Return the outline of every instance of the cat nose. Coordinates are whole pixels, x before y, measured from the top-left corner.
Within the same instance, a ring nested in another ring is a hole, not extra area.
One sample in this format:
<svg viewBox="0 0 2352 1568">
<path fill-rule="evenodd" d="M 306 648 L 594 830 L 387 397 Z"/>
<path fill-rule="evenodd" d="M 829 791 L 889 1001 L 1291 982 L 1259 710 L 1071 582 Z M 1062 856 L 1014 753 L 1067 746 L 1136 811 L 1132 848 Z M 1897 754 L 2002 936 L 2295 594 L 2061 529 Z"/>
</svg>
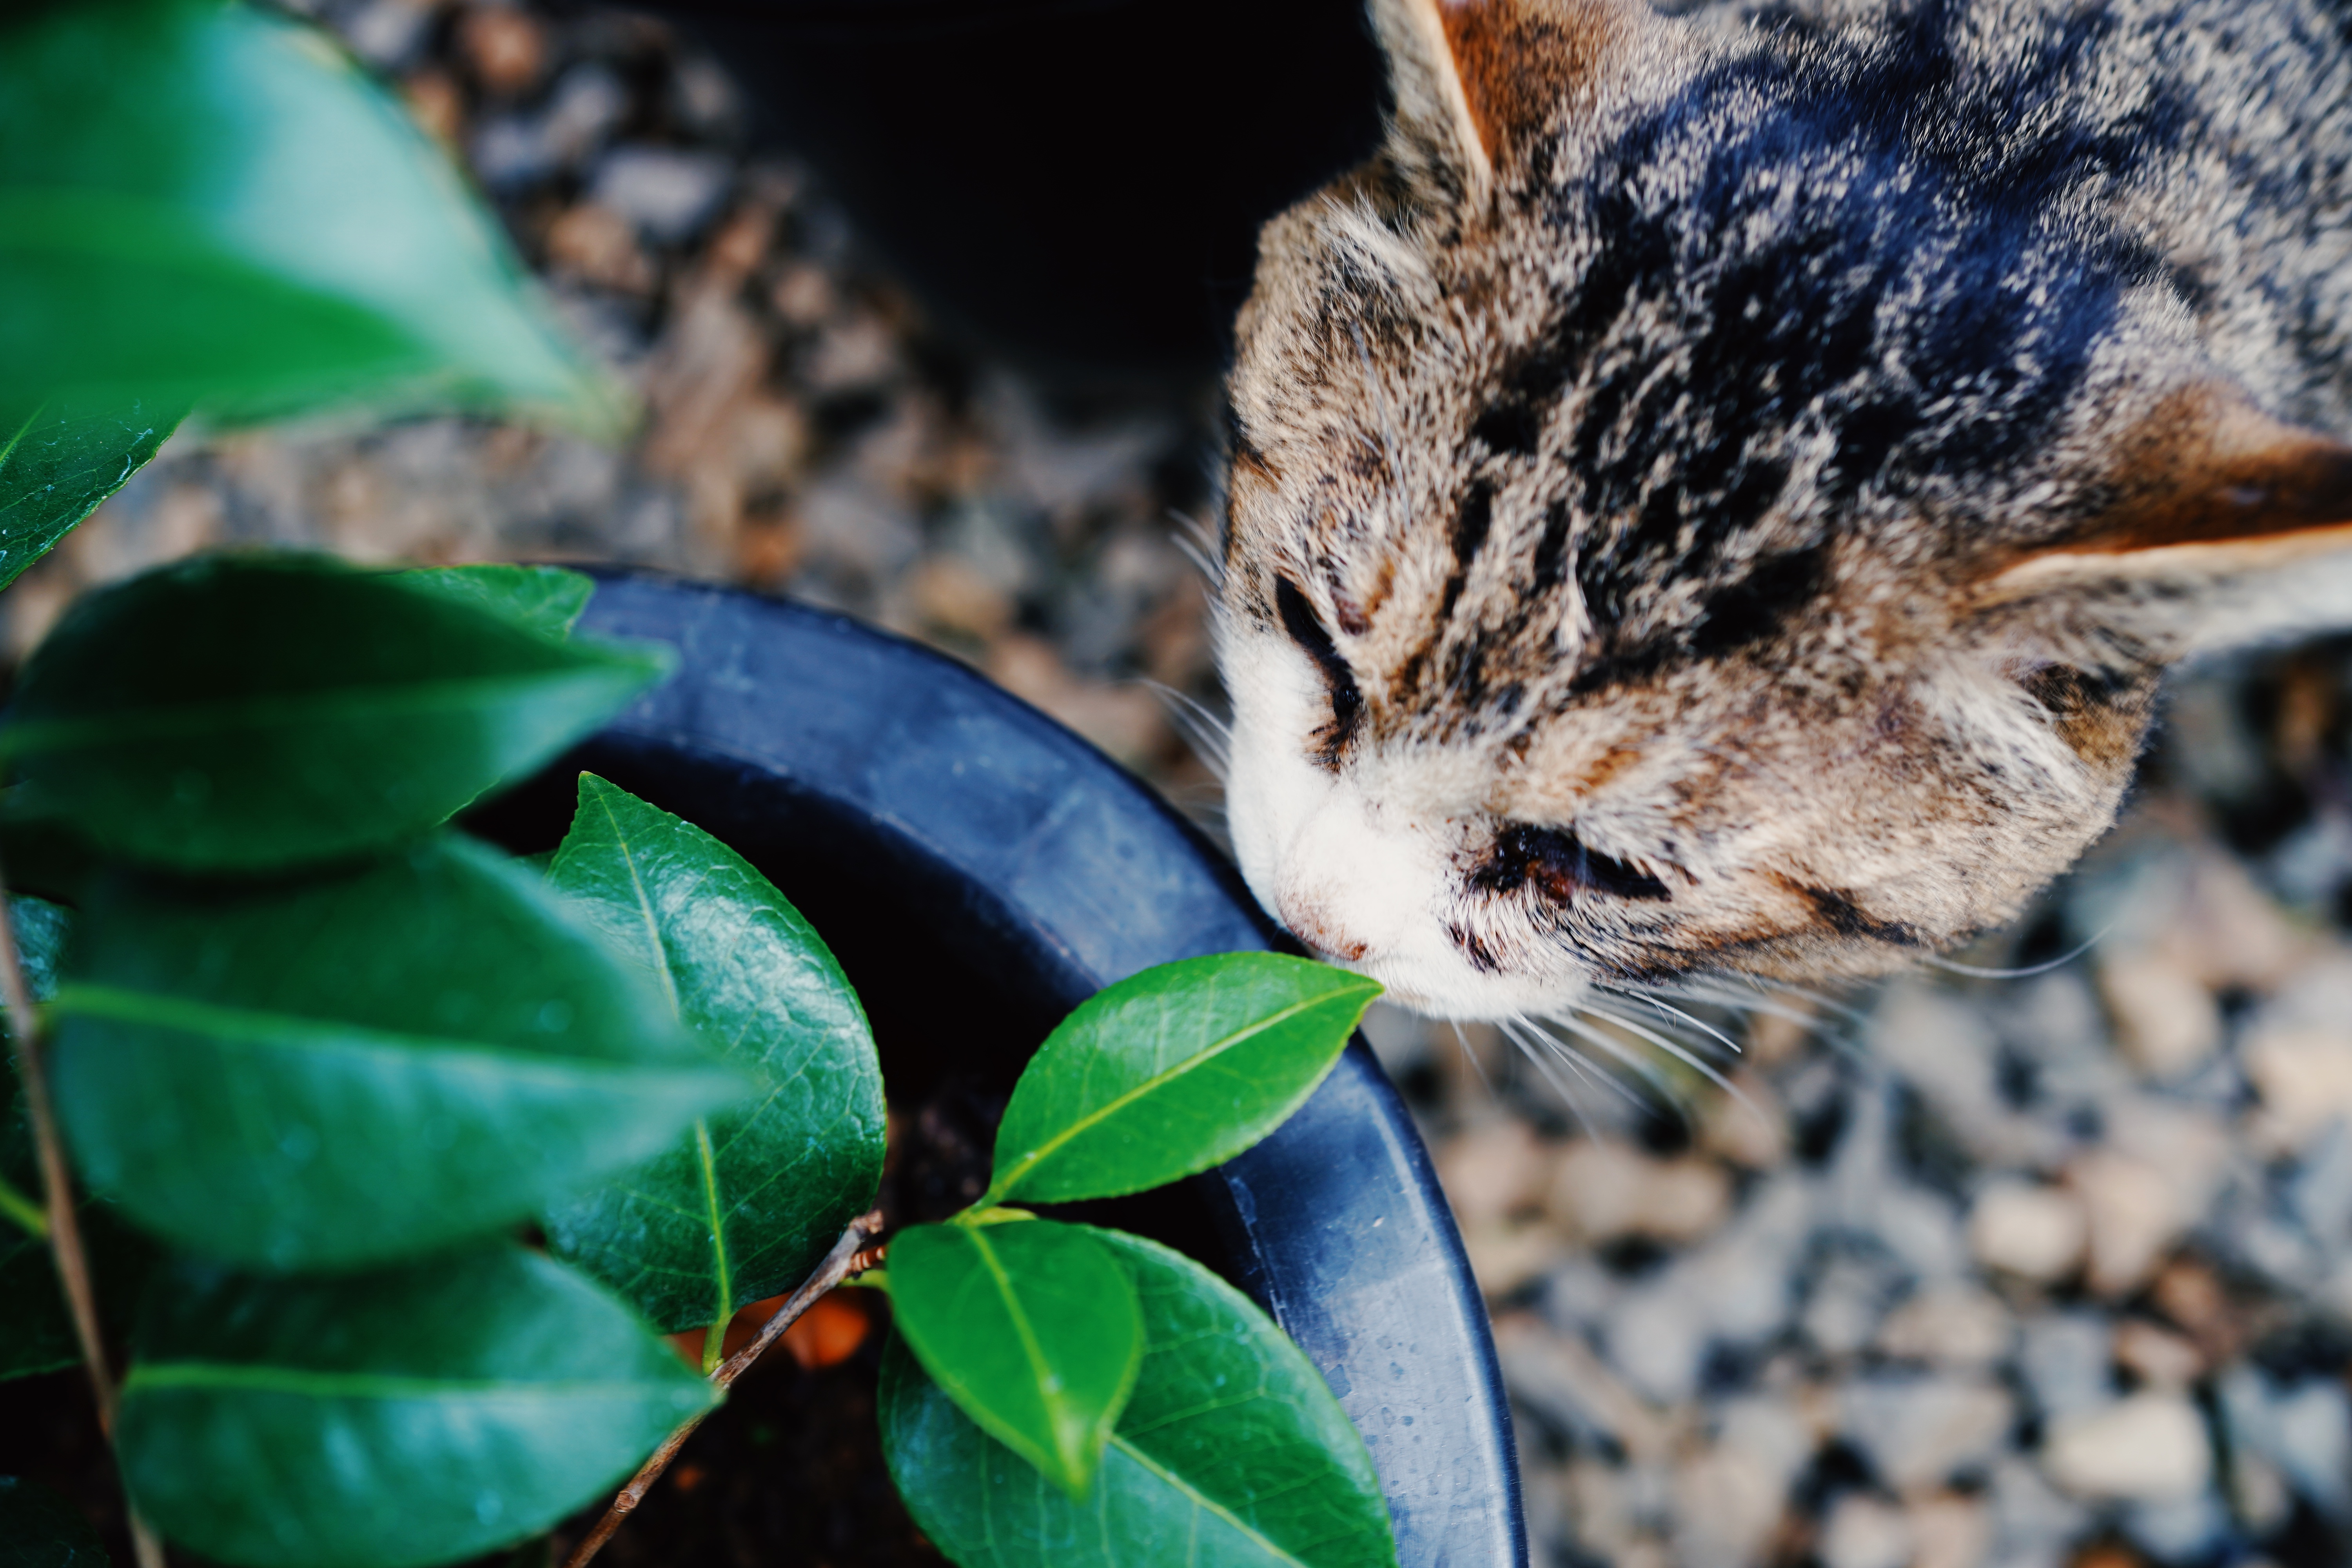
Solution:
<svg viewBox="0 0 2352 1568">
<path fill-rule="evenodd" d="M 1319 956 L 1351 962 L 1362 960 L 1370 950 L 1368 944 L 1347 934 L 1330 917 L 1319 901 L 1298 898 L 1294 890 L 1287 889 L 1277 895 L 1276 911 L 1286 928 Z"/>
</svg>

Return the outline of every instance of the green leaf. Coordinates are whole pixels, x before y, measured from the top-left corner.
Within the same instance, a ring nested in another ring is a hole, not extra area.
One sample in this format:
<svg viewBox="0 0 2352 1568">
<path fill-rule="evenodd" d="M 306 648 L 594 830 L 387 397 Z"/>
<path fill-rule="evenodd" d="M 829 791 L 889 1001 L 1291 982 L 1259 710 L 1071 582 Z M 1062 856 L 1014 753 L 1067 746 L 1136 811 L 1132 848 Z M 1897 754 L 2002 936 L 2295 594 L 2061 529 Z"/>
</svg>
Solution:
<svg viewBox="0 0 2352 1568">
<path fill-rule="evenodd" d="M 555 1261 L 503 1244 L 371 1275 L 273 1280 L 184 1262 L 161 1285 L 123 1388 L 117 1443 L 127 1488 L 163 1534 L 210 1557 L 252 1568 L 401 1568 L 470 1556 L 532 1534 L 593 1500 L 677 1426 L 719 1399 L 619 1302 Z"/>
<path fill-rule="evenodd" d="M 617 429 L 623 399 L 572 345 L 438 148 L 320 31 L 257 6 L 211 0 L 86 0 L 23 10 L 0 26 L 0 402 L 21 406 L 57 392 L 97 405 L 153 396 L 159 405 L 194 402 L 213 419 L 264 418 L 327 404 L 516 408 L 599 432 Z"/>
<path fill-rule="evenodd" d="M 0 1476 L 0 1568 L 110 1568 L 110 1562 L 96 1531 L 88 1520 L 63 1497 L 32 1480 L 12 1476 Z"/>
<path fill-rule="evenodd" d="M 1075 1201 L 1139 1192 L 1205 1170 L 1251 1147 L 1286 1120 L 1322 1082 L 1380 986 L 1370 980 L 1300 959 L 1267 952 L 1242 952 L 1192 959 L 1158 966 L 1111 985 L 1083 1004 L 1047 1037 L 1018 1081 L 997 1134 L 993 1182 L 982 1203 Z"/>
<path fill-rule="evenodd" d="M 593 593 L 595 580 L 581 573 L 553 566 L 481 563 L 468 565 L 414 569 L 398 574 L 397 582 L 444 595 L 454 601 L 493 613 L 558 641 L 568 636 Z"/>
<path fill-rule="evenodd" d="M 1108 1445 L 1092 1498 L 1076 1503 L 969 1420 L 896 1341 L 885 1358 L 881 1392 L 882 1438 L 892 1476 L 919 1527 L 962 1568 L 1393 1568 L 1396 1559 L 1378 1478 L 1361 1441 L 1313 1365 L 1254 1304 L 1197 1264 L 1161 1246 L 1118 1232 L 1093 1233 L 1132 1279 L 1141 1305 L 1147 1350 L 1135 1387 Z"/>
<path fill-rule="evenodd" d="M 594 776 L 583 774 L 576 819 L 549 872 L 550 883 L 651 974 L 687 1024 L 761 1086 L 752 1104 L 703 1119 L 661 1155 L 611 1182 L 551 1206 L 544 1222 L 551 1248 L 619 1290 L 666 1331 L 726 1321 L 739 1306 L 795 1287 L 820 1261 L 845 1226 L 872 1205 L 885 1156 L 886 1114 L 879 1066 L 865 1013 L 836 962 L 811 927 L 762 875 L 709 835 Z"/>
<path fill-rule="evenodd" d="M 426 830 L 502 780 L 528 772 L 603 721 L 667 670 L 667 655 L 539 637 L 497 614 L 317 557 L 213 556 L 177 563 L 79 602 L 27 663 L 0 742 L 31 795 L 19 810 L 64 816 L 114 856 L 189 873 L 271 869 L 373 851 Z"/>
<path fill-rule="evenodd" d="M 1025 1217 L 1017 1223 L 926 1225 L 900 1232 L 889 1245 L 889 1284 L 895 1325 L 924 1368 L 971 1419 L 1071 1496 L 1083 1496 L 1093 1483 L 1106 1440 L 1134 1384 L 1144 1342 L 1134 1287 L 1113 1257 L 1088 1228 Z"/>
<path fill-rule="evenodd" d="M 6 586 L 117 490 L 153 456 L 185 412 L 181 405 L 161 407 L 150 400 L 96 405 L 49 398 L 0 416 L 0 587 Z"/>
<path fill-rule="evenodd" d="M 643 1159 L 744 1088 L 740 1075 L 709 1058 L 658 997 L 530 874 L 478 846 L 445 835 L 358 874 L 286 886 L 193 887 L 113 877 L 95 889 L 55 1004 L 54 1079 L 68 1141 L 90 1187 L 118 1199 L 136 1221 L 194 1252 L 269 1269 L 355 1268 L 524 1218 L 556 1194 Z"/>
</svg>

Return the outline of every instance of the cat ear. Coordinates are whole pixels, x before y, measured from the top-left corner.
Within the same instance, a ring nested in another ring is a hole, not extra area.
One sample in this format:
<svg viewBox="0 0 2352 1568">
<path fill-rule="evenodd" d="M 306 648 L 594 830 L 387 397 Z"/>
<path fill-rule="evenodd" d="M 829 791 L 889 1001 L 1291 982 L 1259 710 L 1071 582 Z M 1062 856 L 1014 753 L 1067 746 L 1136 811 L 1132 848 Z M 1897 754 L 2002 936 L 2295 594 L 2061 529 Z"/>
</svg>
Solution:
<svg viewBox="0 0 2352 1568">
<path fill-rule="evenodd" d="M 1640 0 L 1372 0 L 1373 21 L 1388 61 L 1396 109 L 1391 150 L 1410 172 L 1456 197 L 1483 201 L 1497 166 L 1507 161 L 1525 136 L 1543 130 L 1559 112 L 1564 102 L 1596 74 L 1612 46 L 1638 21 Z"/>
<path fill-rule="evenodd" d="M 2062 543 L 2007 560 L 1974 587 L 1975 607 L 1989 613 L 2039 605 L 2083 626 L 2120 635 L 2155 658 L 2169 658 L 2305 628 L 2352 625 L 2352 445 L 2263 414 L 2235 386 L 2206 382 L 2178 392 L 2138 425 L 2118 452 L 2111 496 L 2098 515 Z"/>
</svg>

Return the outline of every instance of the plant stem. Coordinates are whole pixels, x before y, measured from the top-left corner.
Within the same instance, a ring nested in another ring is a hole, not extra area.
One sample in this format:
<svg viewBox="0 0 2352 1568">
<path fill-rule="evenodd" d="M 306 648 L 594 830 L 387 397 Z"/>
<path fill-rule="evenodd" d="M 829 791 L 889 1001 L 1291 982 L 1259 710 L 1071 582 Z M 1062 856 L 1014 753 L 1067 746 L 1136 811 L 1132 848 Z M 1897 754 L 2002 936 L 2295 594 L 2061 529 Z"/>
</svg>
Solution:
<svg viewBox="0 0 2352 1568">
<path fill-rule="evenodd" d="M 5 878 L 0 878 L 0 1002 L 5 1004 L 35 1142 L 48 1241 L 92 1389 L 102 1432 L 112 1442 L 118 1395 L 106 1362 L 89 1259 L 74 1207 L 72 1189 L 47 1079 L 41 1017 L 32 999 L 16 940 Z M 126 1492 L 126 1515 L 138 1568 L 165 1568 L 161 1542 L 141 1517 Z"/>
<path fill-rule="evenodd" d="M 701 1371 L 706 1377 L 712 1375 L 719 1364 L 724 1340 L 731 1317 L 723 1317 L 708 1327 L 702 1353 Z"/>
<path fill-rule="evenodd" d="M 0 880 L 0 1003 L 5 1003 L 35 1142 L 50 1246 L 85 1364 L 92 1384 L 102 1430 L 111 1440 L 116 1398 L 101 1341 L 88 1257 L 74 1209 L 72 1191 L 47 1080 L 40 1018 L 31 997 L 15 938 L 5 880 Z"/>
<path fill-rule="evenodd" d="M 709 1380 L 721 1390 L 730 1386 L 820 1298 L 851 1277 L 877 1265 L 880 1249 L 868 1249 L 866 1244 L 879 1233 L 885 1219 L 877 1209 L 851 1223 L 813 1274 L 796 1289 L 752 1342 L 719 1366 Z M 689 1418 L 669 1436 L 616 1496 L 597 1525 L 568 1559 L 563 1568 L 585 1568 L 663 1473 L 709 1411 Z M 714 1332 L 723 1331 L 724 1324 L 714 1326 Z"/>
</svg>

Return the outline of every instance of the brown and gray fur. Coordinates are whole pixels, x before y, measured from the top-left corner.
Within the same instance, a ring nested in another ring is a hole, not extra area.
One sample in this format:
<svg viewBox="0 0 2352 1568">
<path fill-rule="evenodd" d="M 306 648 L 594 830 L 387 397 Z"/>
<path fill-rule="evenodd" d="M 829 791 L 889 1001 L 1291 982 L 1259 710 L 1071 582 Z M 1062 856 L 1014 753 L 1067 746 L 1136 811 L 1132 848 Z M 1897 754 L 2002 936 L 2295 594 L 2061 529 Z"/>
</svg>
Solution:
<svg viewBox="0 0 2352 1568">
<path fill-rule="evenodd" d="M 2352 7 L 2346 0 L 1830 0 L 1662 13 L 1636 0 L 1372 0 L 1397 102 L 1383 153 L 1269 224 L 1238 339 L 1220 598 L 1222 662 L 1237 710 L 1231 800 L 1237 853 L 1258 896 L 1307 942 L 1434 1014 L 1503 1017 L 1572 1005 L 1584 986 L 1727 971 L 1790 977 L 1879 972 L 2005 920 L 2109 824 L 2135 764 L 2163 667 L 2197 651 L 2352 619 Z"/>
</svg>

